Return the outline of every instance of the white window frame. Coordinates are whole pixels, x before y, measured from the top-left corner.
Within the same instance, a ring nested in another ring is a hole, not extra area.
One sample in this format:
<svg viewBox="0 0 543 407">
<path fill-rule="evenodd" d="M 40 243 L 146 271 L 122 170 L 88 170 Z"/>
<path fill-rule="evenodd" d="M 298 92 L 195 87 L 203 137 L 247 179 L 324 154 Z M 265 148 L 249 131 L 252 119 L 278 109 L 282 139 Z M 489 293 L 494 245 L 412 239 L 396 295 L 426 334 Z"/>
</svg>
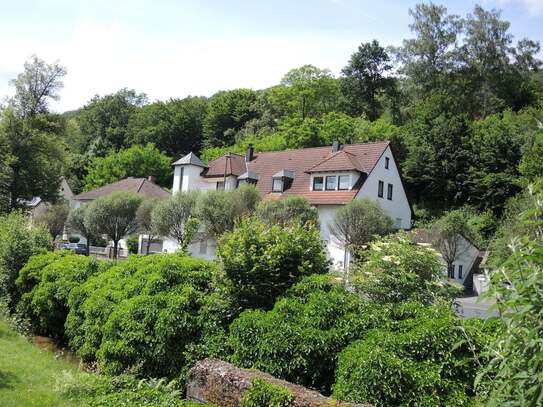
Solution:
<svg viewBox="0 0 543 407">
<path fill-rule="evenodd" d="M 324 191 L 325 189 L 325 177 L 321 175 L 316 175 L 318 176 L 313 176 L 312 180 L 311 189 L 313 191 Z M 315 179 L 317 178 L 321 178 L 322 180 L 322 188 L 320 189 L 315 189 Z"/>
<path fill-rule="evenodd" d="M 284 190 L 284 180 L 281 178 L 272 178 L 272 192 L 283 192 Z M 280 189 L 276 189 L 275 186 L 276 186 L 276 182 L 279 182 L 281 186 Z"/>
<path fill-rule="evenodd" d="M 337 189 L 341 191 L 350 190 L 351 188 L 351 174 L 338 174 L 337 183 Z M 342 177 L 346 177 L 347 179 L 347 188 L 340 188 L 341 183 L 340 180 Z"/>
</svg>

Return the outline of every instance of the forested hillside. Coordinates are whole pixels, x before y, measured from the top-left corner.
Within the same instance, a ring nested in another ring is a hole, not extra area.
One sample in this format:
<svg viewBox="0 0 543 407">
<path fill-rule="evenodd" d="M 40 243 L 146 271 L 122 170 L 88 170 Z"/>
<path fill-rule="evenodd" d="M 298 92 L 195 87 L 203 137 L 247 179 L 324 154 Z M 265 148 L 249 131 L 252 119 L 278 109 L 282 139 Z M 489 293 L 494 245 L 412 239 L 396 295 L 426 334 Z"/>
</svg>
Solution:
<svg viewBox="0 0 543 407">
<path fill-rule="evenodd" d="M 471 14 L 460 16 L 450 14 L 445 7 L 432 4 L 420 4 L 410 11 L 412 35 L 399 47 L 388 47 L 377 40 L 360 44 L 337 77 L 324 67 L 306 65 L 290 70 L 276 86 L 261 90 L 245 89 L 219 90 L 211 97 L 194 96 L 164 101 L 149 101 L 146 95 L 131 89 L 122 89 L 113 94 L 96 96 L 78 110 L 59 114 L 49 111 L 49 101 L 57 98 L 67 71 L 59 64 L 49 65 L 36 57 L 28 61 L 24 72 L 12 81 L 17 94 L 3 106 L 0 124 L 0 150 L 4 159 L 0 165 L 0 205 L 5 208 L 17 206 L 17 199 L 37 196 L 54 201 L 61 175 L 66 176 L 75 192 L 86 190 L 129 176 L 156 175 L 161 186 L 171 187 L 171 161 L 191 150 L 208 161 L 227 151 L 242 152 L 250 142 L 259 151 L 327 145 L 337 140 L 343 143 L 391 140 L 402 169 L 408 191 L 420 220 L 438 214 L 445 210 L 466 205 L 501 216 L 506 200 L 520 191 L 523 185 L 541 174 L 543 77 L 538 43 L 528 39 L 513 38 L 508 22 L 501 19 L 500 12 L 476 6 Z"/>
</svg>

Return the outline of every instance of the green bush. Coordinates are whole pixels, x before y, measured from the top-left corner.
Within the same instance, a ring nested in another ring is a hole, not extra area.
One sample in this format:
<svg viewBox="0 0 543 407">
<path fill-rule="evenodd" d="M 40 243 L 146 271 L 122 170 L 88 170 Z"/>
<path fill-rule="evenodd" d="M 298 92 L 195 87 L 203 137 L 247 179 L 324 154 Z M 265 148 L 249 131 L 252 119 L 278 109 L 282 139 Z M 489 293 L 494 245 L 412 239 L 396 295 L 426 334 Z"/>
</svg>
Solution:
<svg viewBox="0 0 543 407">
<path fill-rule="evenodd" d="M 377 406 L 453 406 L 470 405 L 470 398 L 475 396 L 474 381 L 480 364 L 484 362 L 485 351 L 499 327 L 499 322 L 492 320 L 486 321 L 464 322 L 456 317 L 448 306 L 430 307 L 412 304 L 391 313 L 391 318 L 401 318 L 384 329 L 375 329 L 364 339 L 352 343 L 340 354 L 333 392 L 334 397 L 347 401 L 373 403 Z"/>
<path fill-rule="evenodd" d="M 328 263 L 323 248 L 323 244 L 318 230 L 314 227 L 306 227 L 296 224 L 289 227 L 273 226 L 269 228 L 255 218 L 243 219 L 238 226 L 231 232 L 225 234 L 219 242 L 217 253 L 223 268 L 233 296 L 243 308 L 271 308 L 277 297 L 281 295 L 292 285 L 305 276 L 313 274 L 322 274 L 328 272 Z"/>
<path fill-rule="evenodd" d="M 292 196 L 277 200 L 261 202 L 257 207 L 256 216 L 267 225 L 290 225 L 297 223 L 304 225 L 310 223 L 318 227 L 319 221 L 318 212 L 316 208 L 310 205 L 306 198 L 296 196 Z"/>
<path fill-rule="evenodd" d="M 328 284 L 319 276 L 311 276 L 291 288 L 286 297 L 276 302 L 273 310 L 266 312 L 259 310 L 249 310 L 242 313 L 230 326 L 229 346 L 232 350 L 231 362 L 240 366 L 259 369 L 280 378 L 323 391 L 328 393 L 333 382 L 334 371 L 338 353 L 353 340 L 362 338 L 368 330 L 381 325 L 386 321 L 386 310 L 361 300 L 358 296 L 331 282 L 332 277 L 328 276 Z M 314 289 L 320 285 L 323 289 Z"/>
<path fill-rule="evenodd" d="M 31 257 L 26 265 L 20 271 L 16 284 L 21 296 L 20 301 L 17 305 L 17 310 L 21 315 L 30 320 L 33 329 L 36 333 L 60 338 L 64 337 L 64 325 L 68 312 L 68 296 L 73 288 L 86 281 L 89 276 L 98 272 L 101 267 L 104 271 L 109 262 L 102 262 L 102 267 L 94 258 L 79 256 L 67 251 L 61 251 L 42 254 Z"/>
<path fill-rule="evenodd" d="M 79 406 L 86 407 L 102 407 L 119 406 L 142 407 L 205 407 L 205 405 L 181 400 L 181 392 L 176 389 L 176 383 L 162 380 L 140 380 L 128 375 L 123 375 L 112 377 L 83 373 L 75 376 L 66 372 L 61 376 L 57 378 L 57 390 L 63 397 Z"/>
<path fill-rule="evenodd" d="M 371 244 L 370 249 L 365 252 L 353 271 L 352 281 L 356 291 L 378 303 L 395 303 L 413 300 L 424 302 L 433 302 L 443 294 L 443 286 L 440 281 L 443 267 L 440 261 L 438 253 L 430 247 L 423 246 L 413 243 L 404 232 L 384 238 Z"/>
<path fill-rule="evenodd" d="M 223 328 L 221 317 L 227 318 L 231 312 L 219 309 L 225 304 L 220 303 L 214 308 L 206 302 L 217 299 L 213 294 L 213 284 L 215 273 L 215 264 L 204 260 L 176 255 L 161 254 L 148 256 L 132 256 L 127 260 L 117 264 L 105 272 L 92 277 L 69 295 L 69 312 L 66 324 L 66 333 L 72 348 L 86 361 L 98 360 L 102 369 L 109 373 L 119 373 L 129 369 L 135 373 L 148 376 L 175 376 L 185 368 L 191 358 L 182 354 L 186 351 L 190 352 L 195 343 L 200 341 L 203 334 L 211 336 L 214 329 Z"/>
<path fill-rule="evenodd" d="M 27 262 L 30 257 L 45 251 L 52 249 L 52 242 L 51 237 L 46 228 L 42 226 L 33 226 L 30 218 L 21 212 L 14 211 L 7 215 L 0 218 L 0 297 L 6 298 L 11 309 L 13 309 L 18 299 L 18 295 L 15 284 L 19 271 Z"/>
<path fill-rule="evenodd" d="M 270 383 L 263 379 L 256 378 L 251 380 L 251 384 L 244 394 L 242 401 L 242 407 L 286 407 L 290 406 L 293 399 L 292 393 L 286 388 Z"/>
</svg>

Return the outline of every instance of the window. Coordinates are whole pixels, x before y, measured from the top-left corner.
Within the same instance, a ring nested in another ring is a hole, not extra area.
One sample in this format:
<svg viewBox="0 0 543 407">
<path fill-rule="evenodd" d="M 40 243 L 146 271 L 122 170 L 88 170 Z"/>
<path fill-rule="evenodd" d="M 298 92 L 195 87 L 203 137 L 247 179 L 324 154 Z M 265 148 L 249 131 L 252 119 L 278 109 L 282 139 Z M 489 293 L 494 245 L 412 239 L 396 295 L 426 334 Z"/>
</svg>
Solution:
<svg viewBox="0 0 543 407">
<path fill-rule="evenodd" d="M 314 177 L 313 180 L 313 190 L 316 191 L 322 191 L 324 188 L 324 178 L 321 176 L 317 177 Z"/>
<path fill-rule="evenodd" d="M 450 278 L 454 278 L 455 272 L 454 273 L 455 267 L 455 265 L 454 264 L 449 268 L 448 277 Z"/>
<path fill-rule="evenodd" d="M 283 180 L 280 178 L 274 178 L 272 184 L 272 191 L 275 192 L 282 192 L 283 190 Z"/>
<path fill-rule="evenodd" d="M 378 197 L 383 198 L 384 194 L 384 183 L 383 181 L 379 181 L 378 184 Z"/>
<path fill-rule="evenodd" d="M 223 181 L 221 181 L 216 183 L 216 189 L 219 190 L 225 190 L 225 182 Z"/>
<path fill-rule="evenodd" d="M 335 176 L 326 176 L 326 190 L 336 190 L 337 186 L 337 176 L 333 175 Z"/>
<path fill-rule="evenodd" d="M 458 278 L 461 279 L 463 278 L 463 265 L 459 265 L 458 268 Z"/>
<path fill-rule="evenodd" d="M 388 200 L 392 200 L 393 192 L 393 186 L 392 184 L 388 184 L 387 189 L 387 198 Z"/>
<path fill-rule="evenodd" d="M 200 241 L 199 252 L 201 254 L 207 254 L 207 239 L 204 239 Z"/>
<path fill-rule="evenodd" d="M 350 176 L 348 175 L 340 175 L 338 178 L 338 189 L 341 190 L 348 190 L 350 186 Z"/>
<path fill-rule="evenodd" d="M 179 191 L 182 191 L 183 187 L 183 181 L 184 171 L 184 167 L 182 167 L 181 166 L 179 176 L 180 174 L 179 181 Z"/>
<path fill-rule="evenodd" d="M 389 161 L 390 161 L 389 157 L 385 157 L 385 169 L 389 169 Z"/>
</svg>

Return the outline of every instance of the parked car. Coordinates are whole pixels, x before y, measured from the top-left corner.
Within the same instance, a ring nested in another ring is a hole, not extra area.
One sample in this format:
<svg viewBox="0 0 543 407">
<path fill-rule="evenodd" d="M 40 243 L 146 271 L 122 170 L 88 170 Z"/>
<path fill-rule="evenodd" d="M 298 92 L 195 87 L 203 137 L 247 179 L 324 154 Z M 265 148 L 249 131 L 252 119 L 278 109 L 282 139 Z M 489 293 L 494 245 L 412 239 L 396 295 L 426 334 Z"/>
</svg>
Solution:
<svg viewBox="0 0 543 407">
<path fill-rule="evenodd" d="M 87 246 L 86 244 L 78 243 L 66 243 L 61 246 L 61 249 L 70 250 L 72 250 L 75 254 L 86 255 L 87 255 Z"/>
</svg>

